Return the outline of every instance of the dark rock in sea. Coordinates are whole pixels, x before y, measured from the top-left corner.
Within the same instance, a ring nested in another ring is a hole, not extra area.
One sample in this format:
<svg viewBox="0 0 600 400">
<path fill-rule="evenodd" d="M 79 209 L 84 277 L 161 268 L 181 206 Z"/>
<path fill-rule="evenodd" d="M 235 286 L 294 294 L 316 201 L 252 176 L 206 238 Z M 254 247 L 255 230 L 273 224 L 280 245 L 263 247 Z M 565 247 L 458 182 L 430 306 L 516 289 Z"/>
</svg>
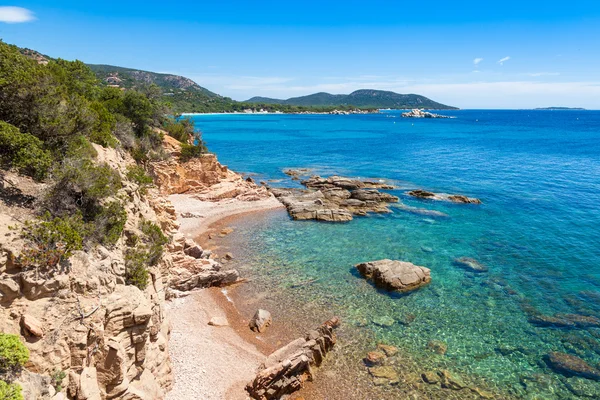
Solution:
<svg viewBox="0 0 600 400">
<path fill-rule="evenodd" d="M 461 390 L 467 387 L 465 383 L 462 378 L 446 370 L 438 371 L 442 388 L 445 388 L 455 390 Z"/>
<path fill-rule="evenodd" d="M 306 186 L 308 190 L 294 189 L 271 189 L 271 191 L 280 202 L 285 205 L 291 217 L 297 220 L 315 220 L 333 222 L 343 222 L 352 220 L 354 215 L 364 216 L 371 212 L 380 213 L 389 213 L 388 203 L 398 202 L 398 198 L 387 193 L 379 192 L 378 188 L 390 189 L 392 186 L 380 182 L 366 181 L 335 176 L 327 178 L 314 176 L 309 179 L 301 182 Z"/>
<path fill-rule="evenodd" d="M 564 353 L 556 352 L 551 352 L 546 357 L 546 361 L 550 368 L 557 372 L 567 376 L 577 376 L 598 381 L 600 381 L 600 370 L 597 369 L 589 365 L 586 361 L 576 356 Z"/>
<path fill-rule="evenodd" d="M 314 379 L 315 368 L 321 365 L 327 353 L 332 349 L 336 342 L 336 336 L 333 329 L 339 325 L 339 319 L 335 317 L 326 322 L 318 328 L 309 332 L 305 336 L 295 340 L 271 354 L 261 366 L 254 380 L 245 386 L 252 399 L 269 400 L 280 399 L 302 388 L 305 381 Z"/>
<path fill-rule="evenodd" d="M 448 119 L 453 118 L 453 117 L 436 114 L 417 109 L 413 109 L 413 110 L 401 114 L 401 117 L 406 118 L 429 118 Z"/>
<path fill-rule="evenodd" d="M 473 272 L 488 272 L 488 267 L 480 263 L 476 260 L 472 258 L 468 257 L 455 258 L 454 263 L 462 268 L 469 270 Z"/>
<path fill-rule="evenodd" d="M 364 359 L 364 363 L 368 366 L 374 366 L 383 364 L 386 358 L 386 354 L 382 352 L 376 351 L 370 351 Z"/>
<path fill-rule="evenodd" d="M 538 326 L 548 327 L 569 328 L 579 328 L 600 327 L 600 319 L 596 317 L 576 314 L 556 314 L 552 316 L 538 314 L 530 316 L 528 320 L 531 323 Z"/>
<path fill-rule="evenodd" d="M 258 309 L 251 320 L 249 326 L 252 331 L 261 333 L 265 331 L 267 327 L 271 325 L 272 321 L 271 314 L 267 311 L 262 309 Z"/>
<path fill-rule="evenodd" d="M 441 341 L 436 340 L 432 340 L 428 342 L 427 348 L 437 354 L 443 355 L 446 354 L 448 348 L 447 344 Z"/>
<path fill-rule="evenodd" d="M 442 201 L 448 201 L 456 203 L 471 204 L 480 204 L 483 202 L 479 199 L 475 198 L 470 198 L 466 196 L 462 195 L 456 195 L 440 194 L 420 189 L 416 189 L 408 192 L 407 194 L 411 196 L 423 199 L 426 199 Z"/>
<path fill-rule="evenodd" d="M 388 357 L 392 357 L 398 353 L 398 348 L 394 346 L 383 344 L 381 343 L 377 345 L 378 349 L 382 350 Z"/>
<path fill-rule="evenodd" d="M 385 259 L 358 264 L 356 266 L 362 276 L 373 281 L 375 285 L 391 291 L 393 290 L 404 292 L 415 290 L 427 284 L 431 281 L 430 270 L 424 267 L 415 265 L 409 262 Z"/>
<path fill-rule="evenodd" d="M 425 383 L 432 384 L 436 384 L 440 382 L 440 380 L 439 376 L 436 372 L 432 371 L 428 371 L 423 373 L 422 373 L 421 377 Z"/>
<path fill-rule="evenodd" d="M 587 379 L 576 377 L 572 377 L 564 380 L 566 387 L 576 396 L 580 398 L 585 398 L 600 399 L 600 385 Z"/>
</svg>

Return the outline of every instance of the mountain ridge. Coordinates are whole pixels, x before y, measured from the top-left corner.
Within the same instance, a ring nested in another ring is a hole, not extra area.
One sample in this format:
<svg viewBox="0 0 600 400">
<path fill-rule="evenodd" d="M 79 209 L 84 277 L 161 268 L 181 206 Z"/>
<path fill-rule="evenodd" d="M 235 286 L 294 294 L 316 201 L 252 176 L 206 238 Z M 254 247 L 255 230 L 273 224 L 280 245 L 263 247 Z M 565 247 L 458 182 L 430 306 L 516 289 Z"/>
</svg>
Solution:
<svg viewBox="0 0 600 400">
<path fill-rule="evenodd" d="M 455 107 L 436 102 L 424 96 L 416 94 L 401 94 L 390 91 L 377 90 L 373 89 L 360 89 L 348 94 L 332 94 L 324 92 L 320 92 L 304 96 L 294 97 L 287 99 L 279 99 L 257 96 L 244 101 L 246 103 L 258 103 L 303 106 L 352 106 L 364 108 L 385 108 L 408 109 L 416 108 L 437 109 L 458 109 Z"/>
</svg>

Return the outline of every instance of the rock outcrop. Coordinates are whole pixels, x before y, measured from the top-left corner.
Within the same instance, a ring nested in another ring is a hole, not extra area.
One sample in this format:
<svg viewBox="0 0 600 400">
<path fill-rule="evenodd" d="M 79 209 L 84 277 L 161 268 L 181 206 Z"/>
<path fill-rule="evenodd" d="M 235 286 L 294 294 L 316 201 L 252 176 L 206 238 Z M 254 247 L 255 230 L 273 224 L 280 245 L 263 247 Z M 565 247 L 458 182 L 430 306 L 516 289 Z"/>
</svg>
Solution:
<svg viewBox="0 0 600 400">
<path fill-rule="evenodd" d="M 264 332 L 270 326 L 272 322 L 272 318 L 270 312 L 260 309 L 256 311 L 253 317 L 249 322 L 249 326 L 252 331 L 260 333 Z"/>
<path fill-rule="evenodd" d="M 235 198 L 248 201 L 264 199 L 270 196 L 265 187 L 257 186 L 254 182 L 245 180 L 242 176 L 230 170 L 225 166 L 221 165 L 214 154 L 206 154 L 183 163 L 178 160 L 181 149 L 180 142 L 165 134 L 163 141 L 163 147 L 170 156 L 167 160 L 150 163 L 150 168 L 156 184 L 159 188 L 161 193 L 166 195 L 184 193 L 195 193 L 203 200 L 215 201 L 226 198 Z"/>
<path fill-rule="evenodd" d="M 224 269 L 218 262 L 210 258 L 211 253 L 178 232 L 179 225 L 174 207 L 162 194 L 190 190 L 202 190 L 210 186 L 218 191 L 250 200 L 255 196 L 270 196 L 264 188 L 259 188 L 218 164 L 214 156 L 205 156 L 181 167 L 174 157 L 153 166 L 159 190 L 152 188 L 142 197 L 136 184 L 127 178 L 127 167 L 135 163 L 126 152 L 95 146 L 98 162 L 106 162 L 119 172 L 124 186 L 116 197 L 128 200 L 124 203 L 127 219 L 122 237 L 110 248 L 100 246 L 84 251 L 75 251 L 63 267 L 41 276 L 37 271 L 24 268 L 17 261 L 23 244 L 16 230 L 3 230 L 10 225 L 19 225 L 18 221 L 32 219 L 33 211 L 30 206 L 10 205 L 0 202 L 0 332 L 22 334 L 31 355 L 20 380 L 25 398 L 42 398 L 160 400 L 172 386 L 171 363 L 169 357 L 170 324 L 164 308 L 165 299 L 176 290 L 189 290 L 194 288 L 229 284 L 236 281 L 239 275 L 237 271 Z M 170 240 L 158 264 L 148 268 L 149 282 L 145 290 L 126 283 L 125 250 L 129 247 L 126 239 L 142 235 L 138 228 L 142 220 L 157 224 Z M 50 375 L 60 370 L 65 372 L 61 393 L 51 394 Z M 36 185 L 38 195 L 44 187 L 17 176 L 12 184 Z M 178 144 L 170 147 L 172 153 L 177 151 Z M 167 137 L 164 142 L 167 147 L 172 140 Z"/>
<path fill-rule="evenodd" d="M 407 112 L 401 114 L 401 117 L 406 118 L 446 118 L 446 119 L 450 118 L 454 118 L 455 117 L 440 115 L 441 114 L 436 114 L 418 109 L 412 109 L 411 111 Z"/>
<path fill-rule="evenodd" d="M 364 216 L 371 212 L 380 213 L 389 213 L 388 203 L 394 203 L 398 201 L 397 197 L 385 192 L 381 192 L 377 189 L 393 189 L 393 186 L 382 182 L 354 179 L 336 176 L 325 178 L 314 176 L 301 182 L 308 190 L 296 189 L 271 189 L 271 191 L 287 209 L 291 217 L 297 220 L 315 220 L 333 222 L 343 222 L 352 220 L 354 215 Z"/>
<path fill-rule="evenodd" d="M 470 198 L 466 196 L 462 195 L 454 195 L 434 193 L 432 192 L 420 189 L 416 189 L 408 192 L 407 194 L 411 196 L 423 199 L 435 200 L 442 201 L 448 201 L 456 203 L 469 204 L 480 204 L 483 202 L 479 199 L 475 198 Z"/>
<path fill-rule="evenodd" d="M 263 400 L 279 399 L 302 388 L 306 380 L 313 380 L 315 372 L 314 368 L 320 366 L 328 352 L 332 349 L 336 342 L 334 330 L 339 324 L 338 318 L 332 318 L 318 328 L 307 333 L 304 337 L 297 339 L 271 354 L 260 368 L 256 378 L 245 387 L 252 399 Z"/>
<path fill-rule="evenodd" d="M 430 270 L 424 267 L 415 265 L 409 262 L 385 259 L 381 260 L 357 264 L 356 267 L 362 276 L 373 281 L 376 286 L 392 291 L 408 292 L 419 288 L 427 284 L 431 281 Z"/>
</svg>

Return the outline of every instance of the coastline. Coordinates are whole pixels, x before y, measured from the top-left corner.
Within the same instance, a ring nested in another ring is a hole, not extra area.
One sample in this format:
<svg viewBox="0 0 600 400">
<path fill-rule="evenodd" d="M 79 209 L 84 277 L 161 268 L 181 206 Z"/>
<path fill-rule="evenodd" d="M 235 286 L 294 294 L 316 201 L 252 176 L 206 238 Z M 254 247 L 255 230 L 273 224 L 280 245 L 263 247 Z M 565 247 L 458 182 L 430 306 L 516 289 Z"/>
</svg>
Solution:
<svg viewBox="0 0 600 400">
<path fill-rule="evenodd" d="M 166 307 L 172 322 L 169 345 L 173 364 L 174 387 L 166 396 L 167 400 L 190 398 L 215 399 L 248 399 L 244 386 L 254 378 L 258 368 L 265 358 L 281 344 L 279 339 L 272 344 L 259 337 L 248 329 L 248 320 L 242 316 L 227 293 L 234 287 L 197 289 L 183 297 L 175 298 L 169 301 Z M 169 199 L 174 206 L 181 224 L 180 231 L 187 237 L 193 238 L 206 249 L 216 249 L 215 243 L 207 244 L 208 234 L 226 223 L 232 218 L 248 217 L 256 213 L 284 208 L 274 197 L 256 201 L 242 201 L 234 199 L 228 199 L 215 202 L 199 200 L 190 194 L 170 195 Z M 207 323 L 214 317 L 226 318 L 229 326 L 212 326 Z M 187 213 L 193 213 L 195 217 L 181 218 Z"/>
</svg>

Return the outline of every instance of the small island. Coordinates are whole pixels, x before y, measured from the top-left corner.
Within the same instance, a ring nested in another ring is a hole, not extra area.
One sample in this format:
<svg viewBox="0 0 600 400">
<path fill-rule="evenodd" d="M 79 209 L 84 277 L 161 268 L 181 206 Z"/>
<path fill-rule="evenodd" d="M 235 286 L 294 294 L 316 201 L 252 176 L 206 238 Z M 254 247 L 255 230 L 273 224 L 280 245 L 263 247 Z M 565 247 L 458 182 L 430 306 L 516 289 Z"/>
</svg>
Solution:
<svg viewBox="0 0 600 400">
<path fill-rule="evenodd" d="M 571 107 L 545 107 L 541 108 L 535 108 L 535 110 L 585 110 L 585 108 Z"/>
</svg>

